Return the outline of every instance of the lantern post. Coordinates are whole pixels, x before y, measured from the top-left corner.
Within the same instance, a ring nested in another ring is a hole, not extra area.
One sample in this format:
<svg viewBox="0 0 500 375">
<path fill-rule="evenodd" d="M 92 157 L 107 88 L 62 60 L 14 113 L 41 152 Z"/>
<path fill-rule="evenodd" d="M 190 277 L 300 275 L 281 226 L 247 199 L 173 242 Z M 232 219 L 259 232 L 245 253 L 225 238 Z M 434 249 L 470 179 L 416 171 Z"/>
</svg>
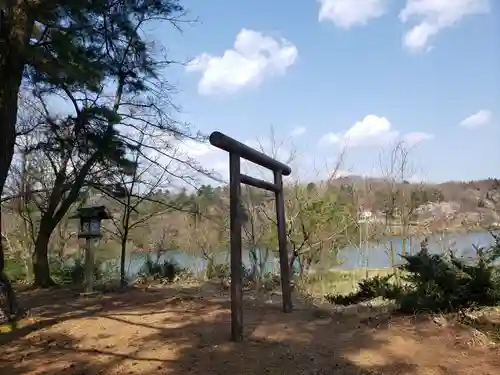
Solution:
<svg viewBox="0 0 500 375">
<path fill-rule="evenodd" d="M 102 237 L 101 230 L 101 222 L 106 219 L 110 219 L 110 216 L 107 211 L 105 206 L 94 206 L 92 207 L 82 207 L 78 209 L 76 214 L 71 218 L 79 219 L 79 224 L 78 237 L 85 239 L 84 288 L 84 293 L 93 293 L 94 275 L 94 249 L 93 243 L 100 239 Z"/>
</svg>

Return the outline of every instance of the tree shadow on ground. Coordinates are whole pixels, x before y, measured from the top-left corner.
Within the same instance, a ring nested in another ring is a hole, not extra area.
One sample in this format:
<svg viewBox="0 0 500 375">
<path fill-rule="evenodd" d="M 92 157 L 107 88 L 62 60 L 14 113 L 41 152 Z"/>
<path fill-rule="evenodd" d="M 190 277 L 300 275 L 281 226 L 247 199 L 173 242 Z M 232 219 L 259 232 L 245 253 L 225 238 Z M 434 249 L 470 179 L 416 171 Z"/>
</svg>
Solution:
<svg viewBox="0 0 500 375">
<path fill-rule="evenodd" d="M 78 289 L 58 287 L 47 289 L 26 289 L 21 292 L 18 297 L 24 309 L 28 310 L 28 324 L 24 324 L 13 332 L 0 336 L 0 345 L 23 337 L 37 331 L 48 328 L 64 321 L 91 317 L 110 312 L 128 314 L 143 314 L 144 310 L 156 310 L 161 312 L 164 306 L 175 306 L 191 295 L 197 295 L 200 291 L 200 285 L 184 286 L 178 296 L 174 289 L 167 290 L 162 288 L 133 287 L 107 292 L 99 292 L 87 297 L 81 296 Z"/>
<path fill-rule="evenodd" d="M 0 374 L 44 374 L 48 375 L 79 374 L 171 374 L 175 375 L 190 374 L 292 375 L 297 374 L 439 374 L 460 375 L 476 373 L 494 374 L 500 365 L 500 356 L 498 351 L 466 347 L 451 327 L 440 328 L 424 317 L 417 319 L 399 316 L 394 317 L 385 311 L 365 308 L 358 311 L 334 313 L 302 306 L 290 314 L 281 313 L 280 304 L 258 299 L 247 298 L 245 302 L 245 342 L 233 343 L 229 341 L 230 320 L 229 303 L 226 297 L 212 290 L 192 286 L 183 288 L 162 288 L 151 291 L 132 289 L 125 293 L 113 293 L 91 298 L 77 298 L 66 291 L 45 292 L 43 307 L 35 307 L 36 299 L 31 295 L 32 311 L 43 320 L 23 333 L 22 328 L 8 337 L 0 348 Z"/>
</svg>

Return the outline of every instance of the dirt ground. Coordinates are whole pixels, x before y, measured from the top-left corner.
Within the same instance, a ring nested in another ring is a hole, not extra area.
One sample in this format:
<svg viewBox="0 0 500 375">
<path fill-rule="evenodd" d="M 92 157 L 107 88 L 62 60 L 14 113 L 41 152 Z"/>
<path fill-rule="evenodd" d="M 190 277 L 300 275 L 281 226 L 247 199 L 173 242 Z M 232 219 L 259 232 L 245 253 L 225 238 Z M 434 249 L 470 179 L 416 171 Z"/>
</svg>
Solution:
<svg viewBox="0 0 500 375">
<path fill-rule="evenodd" d="M 290 314 L 281 313 L 279 299 L 273 302 L 247 297 L 245 308 L 245 342 L 232 344 L 229 340 L 230 319 L 228 298 L 215 288 L 204 286 L 141 288 L 119 293 L 106 293 L 91 297 L 80 297 L 67 290 L 29 291 L 21 294 L 22 302 L 31 308 L 31 317 L 16 331 L 0 336 L 0 374 L 10 375 L 21 374 L 73 375 L 114 374 L 168 374 L 172 375 L 191 374 L 204 375 L 227 374 L 242 375 L 347 374 L 382 374 L 386 375 L 405 374 L 433 375 L 500 374 L 500 352 L 498 348 L 488 347 L 474 337 L 473 331 L 450 324 L 438 324 L 427 316 L 411 317 L 391 316 L 387 313 L 359 309 L 354 312 L 335 313 L 301 306 Z"/>
</svg>

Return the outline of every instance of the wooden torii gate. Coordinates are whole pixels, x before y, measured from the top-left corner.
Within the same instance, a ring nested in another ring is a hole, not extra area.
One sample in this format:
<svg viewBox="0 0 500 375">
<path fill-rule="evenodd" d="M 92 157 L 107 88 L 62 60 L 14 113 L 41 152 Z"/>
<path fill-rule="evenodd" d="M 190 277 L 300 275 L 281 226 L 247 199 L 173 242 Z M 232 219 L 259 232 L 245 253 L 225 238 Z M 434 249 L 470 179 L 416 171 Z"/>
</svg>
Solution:
<svg viewBox="0 0 500 375">
<path fill-rule="evenodd" d="M 230 200 L 230 216 L 231 292 L 231 341 L 243 341 L 243 321 L 242 266 L 242 244 L 241 227 L 242 223 L 241 206 L 241 183 L 274 192 L 275 194 L 280 267 L 281 279 L 283 312 L 290 313 L 293 308 L 292 304 L 290 278 L 291 271 L 288 258 L 283 185 L 283 176 L 291 175 L 291 168 L 284 164 L 232 138 L 220 132 L 215 131 L 210 135 L 209 140 L 212 145 L 229 153 L 229 180 Z M 241 173 L 240 162 L 242 158 L 273 171 L 274 177 L 274 183 L 257 179 Z"/>
</svg>

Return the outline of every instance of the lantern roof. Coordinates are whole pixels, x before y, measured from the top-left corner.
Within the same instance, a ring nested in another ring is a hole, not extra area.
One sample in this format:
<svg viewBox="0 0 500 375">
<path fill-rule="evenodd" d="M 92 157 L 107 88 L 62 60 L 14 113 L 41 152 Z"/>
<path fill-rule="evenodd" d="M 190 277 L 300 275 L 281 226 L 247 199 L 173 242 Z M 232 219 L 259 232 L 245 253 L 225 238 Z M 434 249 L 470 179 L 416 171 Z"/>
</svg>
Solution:
<svg viewBox="0 0 500 375">
<path fill-rule="evenodd" d="M 108 212 L 106 208 L 107 207 L 100 205 L 102 206 L 82 207 L 78 208 L 76 214 L 71 217 L 72 218 L 89 219 L 100 219 L 98 220 L 110 219 L 111 217 Z"/>
</svg>

